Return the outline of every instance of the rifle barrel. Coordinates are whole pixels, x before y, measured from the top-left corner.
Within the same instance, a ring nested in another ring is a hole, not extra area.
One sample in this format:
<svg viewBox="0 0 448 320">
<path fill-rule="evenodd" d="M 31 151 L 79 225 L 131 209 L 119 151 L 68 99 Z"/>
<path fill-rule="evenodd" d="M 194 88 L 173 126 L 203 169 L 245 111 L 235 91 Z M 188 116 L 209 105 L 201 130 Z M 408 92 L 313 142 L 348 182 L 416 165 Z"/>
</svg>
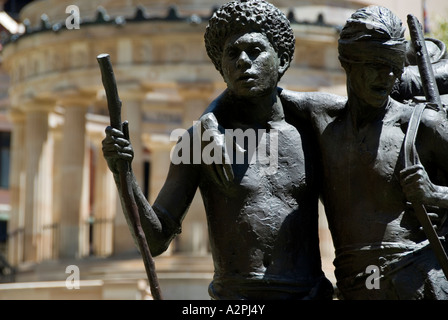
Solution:
<svg viewBox="0 0 448 320">
<path fill-rule="evenodd" d="M 420 72 L 420 76 L 422 81 L 423 89 L 425 93 L 426 100 L 431 103 L 436 104 L 441 108 L 442 103 L 441 102 L 439 91 L 436 83 L 432 66 L 427 49 L 421 25 L 417 18 L 413 14 L 408 14 L 407 19 L 413 48 L 416 55 L 418 67 Z"/>
<path fill-rule="evenodd" d="M 425 40 L 423 34 L 421 25 L 415 16 L 409 14 L 407 20 L 410 32 L 413 47 L 415 51 L 421 79 L 427 102 L 437 105 L 439 111 L 443 110 L 439 93 L 435 79 L 432 67 L 427 50 Z M 413 207 L 416 215 L 426 235 L 445 276 L 448 280 L 448 258 L 444 248 L 429 218 L 426 210 L 423 204 L 419 203 L 413 203 Z M 426 105 L 417 105 L 411 117 L 405 139 L 404 144 L 405 166 L 407 167 L 416 163 L 416 153 L 415 142 L 421 117 Z"/>
</svg>

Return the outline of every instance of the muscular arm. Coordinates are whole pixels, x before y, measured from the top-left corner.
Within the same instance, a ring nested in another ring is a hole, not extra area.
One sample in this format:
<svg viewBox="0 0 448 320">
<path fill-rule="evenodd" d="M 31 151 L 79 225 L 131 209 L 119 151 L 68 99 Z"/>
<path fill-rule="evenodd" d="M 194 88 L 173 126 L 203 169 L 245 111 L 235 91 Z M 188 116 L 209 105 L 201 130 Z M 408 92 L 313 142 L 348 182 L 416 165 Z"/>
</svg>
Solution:
<svg viewBox="0 0 448 320">
<path fill-rule="evenodd" d="M 447 181 L 440 180 L 440 177 L 448 177 L 448 120 L 445 116 L 432 110 L 425 110 L 420 126 L 416 144 L 419 156 L 423 164 L 416 165 L 402 170 L 401 175 L 403 189 L 409 201 L 418 201 L 424 204 L 444 208 L 448 208 L 448 188 Z"/>
<path fill-rule="evenodd" d="M 134 175 L 131 171 L 132 179 L 132 188 L 138 209 L 142 227 L 144 231 L 152 254 L 156 256 L 164 252 L 174 237 L 180 233 L 180 229 L 181 223 L 194 196 L 199 182 L 199 168 L 195 165 L 185 164 L 181 163 L 176 165 L 171 163 L 167 178 L 156 200 L 152 207 L 148 202 L 136 180 Z M 110 128 L 106 128 L 106 137 L 103 142 L 103 152 L 110 168 L 113 173 L 126 219 L 132 235 L 136 242 L 136 238 L 129 217 L 123 204 L 123 193 L 121 187 L 119 175 L 116 169 L 116 164 L 118 160 L 131 161 L 133 156 L 132 147 L 129 142 L 120 131 Z"/>
<path fill-rule="evenodd" d="M 434 184 L 429 177 L 424 166 L 420 164 L 403 169 L 400 174 L 401 176 L 403 190 L 406 195 L 406 197 L 409 201 L 442 208 L 448 208 L 448 187 Z"/>
<path fill-rule="evenodd" d="M 337 115 L 345 104 L 348 98 L 338 95 L 320 92 L 298 92 L 282 89 L 279 90 L 285 112 L 288 113 L 292 116 L 304 120 L 310 120 L 316 122 L 325 122 L 326 117 L 333 117 Z"/>
</svg>

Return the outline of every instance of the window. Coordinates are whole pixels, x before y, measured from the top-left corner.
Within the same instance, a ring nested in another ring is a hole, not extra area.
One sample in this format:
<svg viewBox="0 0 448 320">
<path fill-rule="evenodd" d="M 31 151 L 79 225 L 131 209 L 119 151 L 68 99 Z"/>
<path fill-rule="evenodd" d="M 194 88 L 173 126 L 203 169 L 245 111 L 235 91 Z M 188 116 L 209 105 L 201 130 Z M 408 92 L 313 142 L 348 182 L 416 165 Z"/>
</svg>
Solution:
<svg viewBox="0 0 448 320">
<path fill-rule="evenodd" d="M 0 255 L 3 254 L 5 255 L 6 254 L 6 250 L 7 238 L 8 238 L 7 233 L 7 221 L 5 220 L 0 220 Z"/>
<path fill-rule="evenodd" d="M 5 189 L 9 189 L 9 182 L 10 162 L 10 142 L 11 136 L 10 132 L 0 132 L 0 188 Z"/>
<path fill-rule="evenodd" d="M 7 221 L 5 220 L 0 220 L 0 243 L 6 243 L 7 237 Z"/>
<path fill-rule="evenodd" d="M 149 199 L 150 193 L 150 181 L 151 165 L 149 161 L 144 161 L 143 165 L 144 169 L 144 179 L 143 192 L 147 199 Z"/>
</svg>

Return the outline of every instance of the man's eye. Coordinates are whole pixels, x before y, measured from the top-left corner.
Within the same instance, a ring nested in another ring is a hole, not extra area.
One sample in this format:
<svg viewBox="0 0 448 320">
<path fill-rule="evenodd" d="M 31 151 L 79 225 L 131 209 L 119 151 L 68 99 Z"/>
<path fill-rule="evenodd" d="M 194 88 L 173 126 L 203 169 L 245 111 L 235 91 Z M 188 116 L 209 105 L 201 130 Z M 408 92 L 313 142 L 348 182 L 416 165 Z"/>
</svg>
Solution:
<svg viewBox="0 0 448 320">
<path fill-rule="evenodd" d="M 261 48 L 257 47 L 255 47 L 251 49 L 250 52 L 251 55 L 257 56 L 262 52 Z"/>
<path fill-rule="evenodd" d="M 234 49 L 231 49 L 227 50 L 227 56 L 231 58 L 234 58 L 238 56 L 238 51 Z"/>
</svg>

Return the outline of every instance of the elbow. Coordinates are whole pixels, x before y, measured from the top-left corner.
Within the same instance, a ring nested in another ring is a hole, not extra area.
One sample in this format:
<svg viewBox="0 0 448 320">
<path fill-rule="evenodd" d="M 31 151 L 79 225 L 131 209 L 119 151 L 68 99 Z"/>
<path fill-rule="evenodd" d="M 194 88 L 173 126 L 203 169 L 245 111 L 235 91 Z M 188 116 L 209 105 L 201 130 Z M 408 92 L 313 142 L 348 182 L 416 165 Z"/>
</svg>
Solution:
<svg viewBox="0 0 448 320">
<path fill-rule="evenodd" d="M 155 246 L 151 246 L 150 250 L 153 257 L 156 257 L 162 254 L 167 250 L 169 245 L 153 245 Z"/>
<path fill-rule="evenodd" d="M 155 241 L 154 240 L 156 239 L 150 239 L 153 241 L 148 241 L 148 242 L 150 246 L 151 255 L 155 257 L 160 255 L 164 253 L 168 248 L 171 242 L 174 237 L 169 237 L 167 238 L 160 238 Z"/>
<path fill-rule="evenodd" d="M 170 243 L 167 239 L 163 239 L 160 234 L 154 233 L 150 233 L 140 230 L 140 233 L 132 233 L 133 239 L 134 237 L 134 242 L 141 255 L 143 250 L 149 249 L 151 256 L 154 257 L 159 256 L 167 250 Z M 146 243 L 147 248 L 143 248 L 145 245 L 142 243 Z"/>
</svg>

